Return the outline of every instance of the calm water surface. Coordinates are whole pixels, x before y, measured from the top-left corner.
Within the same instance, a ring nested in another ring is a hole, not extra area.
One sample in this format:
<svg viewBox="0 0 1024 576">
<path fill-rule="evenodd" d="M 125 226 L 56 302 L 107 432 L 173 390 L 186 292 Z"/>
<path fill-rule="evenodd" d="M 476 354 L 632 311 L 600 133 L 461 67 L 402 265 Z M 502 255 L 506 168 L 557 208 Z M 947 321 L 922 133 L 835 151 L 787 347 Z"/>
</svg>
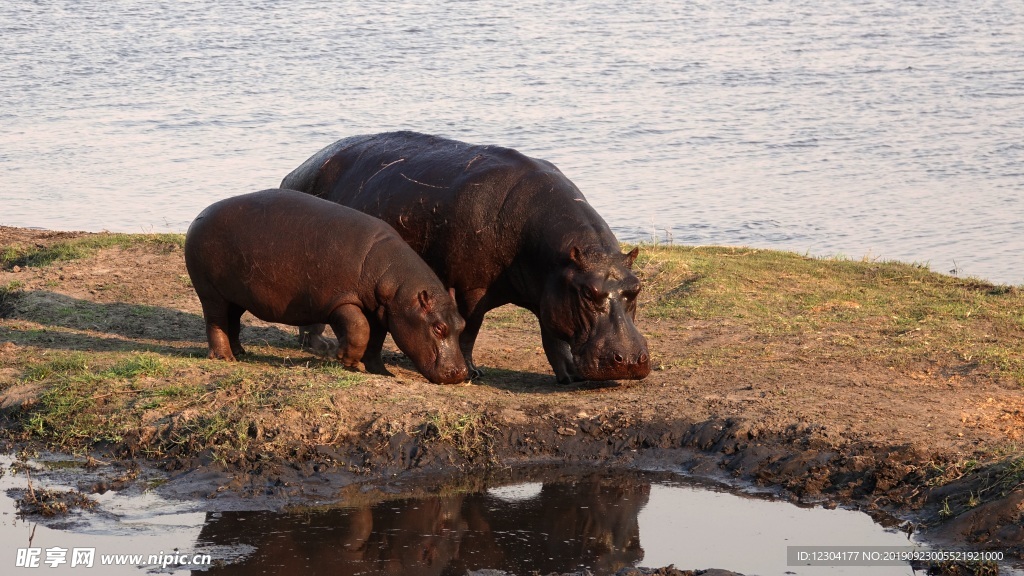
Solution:
<svg viewBox="0 0 1024 576">
<path fill-rule="evenodd" d="M 834 575 L 913 576 L 910 566 L 870 567 L 786 566 L 786 546 L 919 546 L 901 533 L 880 527 L 862 512 L 797 507 L 792 504 L 725 491 L 720 487 L 669 474 L 607 471 L 547 472 L 532 480 L 509 485 L 496 485 L 479 492 L 457 492 L 357 506 L 338 504 L 287 513 L 217 509 L 221 499 L 181 504 L 135 490 L 92 496 L 99 501 L 98 510 L 48 522 L 18 516 L 12 497 L 27 484 L 23 473 L 0 476 L 0 566 L 16 567 L 18 548 L 95 548 L 93 571 L 109 574 L 242 574 L 402 574 L 463 576 L 468 570 L 500 569 L 520 574 L 576 571 L 584 567 L 601 576 L 627 566 L 677 566 L 684 569 L 718 567 L 752 575 Z M 61 468 L 55 471 L 35 470 L 34 486 L 73 486 L 98 472 Z M 152 565 L 149 555 L 167 559 L 173 554 L 191 561 L 209 554 L 211 565 Z M 48 574 L 80 574 L 89 569 L 60 564 L 52 568 L 41 562 L 39 569 Z M 3 456 L 0 462 L 7 469 L 12 458 Z"/>
<path fill-rule="evenodd" d="M 625 3 L 620 1 L 337 2 L 252 0 L 167 2 L 68 0 L 0 3 L 0 225 L 124 231 L 183 231 L 199 210 L 218 198 L 273 186 L 313 152 L 341 137 L 394 129 L 415 129 L 479 143 L 503 144 L 554 162 L 579 186 L 622 239 L 785 248 L 813 254 L 910 260 L 1002 282 L 1024 281 L 1024 3 L 989 0 L 852 1 L 826 4 L 801 0 L 733 0 Z"/>
</svg>

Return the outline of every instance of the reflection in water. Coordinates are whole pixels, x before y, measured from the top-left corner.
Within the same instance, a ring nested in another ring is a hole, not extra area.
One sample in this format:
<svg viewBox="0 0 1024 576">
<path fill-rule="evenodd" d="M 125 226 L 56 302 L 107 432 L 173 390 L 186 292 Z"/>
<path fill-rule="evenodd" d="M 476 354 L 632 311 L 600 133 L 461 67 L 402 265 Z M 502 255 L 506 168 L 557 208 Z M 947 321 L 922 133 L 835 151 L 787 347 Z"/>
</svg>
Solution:
<svg viewBox="0 0 1024 576">
<path fill-rule="evenodd" d="M 648 503 L 651 483 L 632 477 L 604 477 L 596 474 L 572 481 L 546 483 L 534 497 L 514 500 L 487 493 L 431 497 L 414 500 L 388 502 L 356 509 L 338 509 L 289 515 L 260 512 L 212 513 L 199 538 L 201 545 L 250 544 L 258 549 L 243 562 L 212 570 L 223 574 L 286 573 L 461 575 L 473 569 L 496 568 L 520 574 L 569 570 L 584 566 L 597 573 L 609 573 L 642 560 L 638 520 L 639 511 Z"/>
<path fill-rule="evenodd" d="M 832 545 L 901 546 L 913 544 L 901 533 L 886 531 L 861 512 L 796 507 L 789 503 L 735 494 L 692 483 L 681 483 L 678 475 L 604 471 L 600 473 L 550 476 L 546 481 L 491 488 L 485 492 L 389 501 L 369 506 L 285 514 L 246 512 L 211 514 L 200 535 L 197 548 L 247 546 L 257 550 L 241 563 L 213 568 L 215 574 L 359 574 L 464 575 L 469 570 L 498 569 L 517 574 L 568 572 L 586 568 L 597 574 L 611 574 L 626 566 L 658 567 L 672 564 L 685 569 L 721 568 L 748 574 L 858 575 L 864 567 L 787 567 L 786 545 L 823 546 Z M 873 566 L 871 576 L 911 576 L 913 572 L 909 566 Z"/>
<path fill-rule="evenodd" d="M 11 473 L 0 478 L 0 541 L 0 565 L 14 566 L 16 548 L 27 546 L 95 547 L 98 555 L 143 554 L 125 565 L 104 564 L 103 574 L 137 574 L 154 571 L 145 558 L 161 551 L 210 554 L 215 565 L 193 574 L 360 574 L 463 575 L 469 570 L 492 568 L 522 574 L 577 571 L 584 566 L 596 574 L 610 574 L 630 564 L 655 567 L 671 564 L 688 569 L 722 568 L 746 574 L 773 575 L 863 575 L 864 567 L 787 567 L 785 549 L 789 546 L 907 546 L 906 535 L 886 531 L 861 512 L 804 507 L 731 492 L 666 473 L 553 469 L 510 471 L 511 476 L 534 481 L 490 488 L 483 492 L 438 495 L 381 502 L 366 506 L 295 512 L 194 512 L 194 504 L 166 501 L 152 494 L 99 494 L 100 511 L 36 527 L 37 519 L 17 519 L 10 495 L 3 497 L 6 489 L 24 487 L 25 478 Z M 99 472 L 60 468 L 32 476 L 38 487 L 55 487 Z M 913 576 L 909 566 L 874 566 L 870 576 Z M 180 574 L 192 570 L 187 566 L 169 567 L 154 572 Z M 75 575 L 81 571 L 67 567 L 46 573 Z M 0 469 L 6 469 L 12 460 L 0 457 Z"/>
</svg>

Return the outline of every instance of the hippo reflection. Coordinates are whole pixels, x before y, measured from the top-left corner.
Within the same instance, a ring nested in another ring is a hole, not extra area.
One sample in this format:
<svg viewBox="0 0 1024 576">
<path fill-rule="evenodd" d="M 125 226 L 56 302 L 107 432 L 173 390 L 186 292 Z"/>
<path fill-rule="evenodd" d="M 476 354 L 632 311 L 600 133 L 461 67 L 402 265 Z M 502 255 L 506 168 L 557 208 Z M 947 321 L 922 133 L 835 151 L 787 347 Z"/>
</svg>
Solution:
<svg viewBox="0 0 1024 576">
<path fill-rule="evenodd" d="M 330 510 L 288 515 L 261 512 L 213 514 L 199 536 L 199 545 L 249 544 L 258 550 L 238 564 L 211 568 L 210 573 L 247 574 L 258 572 L 280 574 L 318 573 L 353 574 L 463 575 L 468 570 L 495 568 L 517 573 L 565 571 L 584 565 L 596 573 L 610 573 L 640 561 L 644 554 L 639 542 L 638 514 L 649 498 L 650 483 L 634 478 L 606 478 L 595 475 L 576 480 L 545 483 L 538 494 L 528 500 L 510 503 L 488 494 L 459 495 L 380 503 L 371 507 Z"/>
</svg>

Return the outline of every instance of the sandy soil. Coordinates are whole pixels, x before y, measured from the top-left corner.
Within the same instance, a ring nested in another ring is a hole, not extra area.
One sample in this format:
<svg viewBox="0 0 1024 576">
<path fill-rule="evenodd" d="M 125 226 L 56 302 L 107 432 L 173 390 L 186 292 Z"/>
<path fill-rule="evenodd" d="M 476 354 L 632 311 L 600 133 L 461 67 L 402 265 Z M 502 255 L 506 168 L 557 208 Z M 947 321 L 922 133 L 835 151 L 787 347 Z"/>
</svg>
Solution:
<svg viewBox="0 0 1024 576">
<path fill-rule="evenodd" d="M 965 498 L 1004 470 L 1024 431 L 1024 393 L 1016 383 L 999 378 L 952 354 L 903 367 L 829 352 L 837 344 L 827 338 L 766 337 L 729 322 L 692 322 L 647 318 L 642 307 L 637 322 L 649 340 L 656 368 L 644 381 L 557 386 L 542 351 L 534 319 L 521 311 L 506 308 L 491 314 L 478 342 L 476 360 L 488 372 L 473 384 L 443 387 L 427 383 L 389 341 L 384 357 L 395 378 L 369 378 L 369 384 L 339 391 L 330 399 L 340 417 L 329 426 L 284 413 L 280 422 L 265 422 L 267 431 L 295 437 L 291 455 L 242 455 L 227 462 L 214 462 L 202 454 L 165 457 L 160 463 L 179 477 L 179 491 L 200 493 L 219 483 L 244 493 L 285 495 L 314 492 L 308 479 L 334 473 L 334 479 L 455 468 L 467 470 L 527 462 L 560 461 L 681 468 L 708 475 L 725 475 L 789 490 L 795 500 L 828 501 L 894 511 L 937 538 L 1019 551 L 1024 542 L 1021 519 L 1024 494 L 1019 485 L 1003 486 L 1001 494 L 948 520 L 941 509 L 950 499 Z M 0 315 L 0 409 L 11 411 L 40 391 L 21 381 L 17 359 L 51 350 L 152 350 L 171 355 L 206 353 L 199 302 L 188 284 L 180 247 L 148 245 L 100 250 L 94 257 L 38 267 L 0 270 L 0 287 L 17 281 L 22 295 Z M 246 315 L 243 344 L 256 344 L 258 361 L 276 365 L 318 361 L 295 347 L 295 328 L 268 325 Z M 460 439 L 473 445 L 440 442 L 421 431 L 424 415 L 453 409 L 479 415 L 474 430 Z M 0 228 L 0 245 L 43 244 L 75 237 L 77 233 Z M 85 304 L 106 318 L 124 315 L 124 320 L 91 327 L 87 319 L 39 322 L 47 310 Z M 12 333 L 43 328 L 40 343 L 17 342 Z M 130 439 L 116 449 L 126 456 L 139 456 Z M 141 322 L 131 307 L 144 306 L 153 315 Z M 212 402 L 231 402 L 231 391 L 221 391 Z M 228 481 L 218 466 L 232 469 Z M 995 463 L 986 469 L 968 462 Z"/>
</svg>

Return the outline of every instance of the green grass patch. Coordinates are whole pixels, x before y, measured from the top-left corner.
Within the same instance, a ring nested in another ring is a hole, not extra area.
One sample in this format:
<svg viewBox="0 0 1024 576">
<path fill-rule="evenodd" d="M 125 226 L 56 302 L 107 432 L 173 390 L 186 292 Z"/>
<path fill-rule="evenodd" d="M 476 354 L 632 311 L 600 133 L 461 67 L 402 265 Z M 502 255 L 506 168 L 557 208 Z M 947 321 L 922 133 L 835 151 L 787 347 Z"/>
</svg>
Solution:
<svg viewBox="0 0 1024 576">
<path fill-rule="evenodd" d="M 845 354 L 875 359 L 893 365 L 953 354 L 963 362 L 979 361 L 1024 385 L 1024 289 L 938 274 L 916 264 L 808 257 L 781 251 L 717 247 L 642 247 L 635 268 L 645 285 L 640 301 L 641 316 L 656 319 L 704 321 L 744 327 L 763 339 L 822 338 L 846 350 Z"/>
<path fill-rule="evenodd" d="M 135 353 L 126 358 L 120 360 L 103 373 L 103 375 L 115 378 L 133 379 L 142 376 L 150 376 L 154 377 L 166 375 L 169 371 L 169 367 L 166 361 L 158 355 L 149 353 Z"/>
<path fill-rule="evenodd" d="M 345 389 L 353 387 L 366 381 L 366 376 L 360 373 L 351 370 L 336 362 L 324 362 L 310 369 L 315 374 L 322 374 L 328 377 L 326 384 L 328 387 L 336 389 Z"/>
<path fill-rule="evenodd" d="M 104 441 L 120 442 L 130 423 L 130 417 L 125 411 L 117 409 L 123 400 L 105 401 L 113 396 L 133 393 L 126 389 L 112 389 L 107 380 L 86 374 L 59 377 L 58 381 L 41 394 L 36 405 L 23 421 L 24 430 L 32 436 L 46 440 L 49 444 L 64 448 L 78 449 Z"/>
<path fill-rule="evenodd" d="M 53 376 L 66 377 L 82 374 L 88 370 L 88 357 L 83 351 L 59 355 L 44 362 L 29 365 L 25 370 L 22 377 L 23 380 L 35 382 L 45 380 Z"/>
<path fill-rule="evenodd" d="M 435 412 L 428 415 L 422 431 L 424 438 L 452 445 L 464 457 L 471 461 L 481 457 L 489 457 L 489 446 L 494 427 L 486 421 L 482 414 L 474 413 L 457 413 Z"/>
<path fill-rule="evenodd" d="M 178 398 L 184 398 L 197 397 L 207 392 L 206 388 L 202 386 L 194 384 L 170 384 L 170 385 L 154 390 L 153 395 L 158 397 L 175 399 Z"/>
<path fill-rule="evenodd" d="M 67 240 L 58 241 L 47 245 L 24 246 L 16 244 L 4 247 L 0 252 L 0 269 L 10 269 L 16 266 L 44 266 L 60 261 L 76 260 L 90 256 L 100 249 L 116 247 L 125 248 L 142 245 L 171 246 L 182 249 L 184 242 L 184 234 L 144 234 L 98 233 Z"/>
</svg>

